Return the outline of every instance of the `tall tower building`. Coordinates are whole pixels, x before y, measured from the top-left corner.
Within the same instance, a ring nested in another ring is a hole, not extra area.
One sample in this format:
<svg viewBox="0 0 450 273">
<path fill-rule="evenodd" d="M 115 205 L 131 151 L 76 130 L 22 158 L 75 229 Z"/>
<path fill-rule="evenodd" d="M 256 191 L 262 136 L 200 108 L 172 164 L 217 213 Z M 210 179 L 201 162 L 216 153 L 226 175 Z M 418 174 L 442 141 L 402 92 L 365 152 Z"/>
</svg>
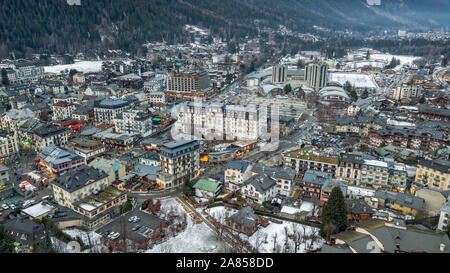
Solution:
<svg viewBox="0 0 450 273">
<path fill-rule="evenodd" d="M 272 72 L 272 82 L 275 83 L 284 83 L 287 79 L 287 73 L 288 69 L 287 66 L 281 65 L 276 65 L 278 66 L 274 66 Z"/>
<path fill-rule="evenodd" d="M 306 66 L 305 73 L 305 79 L 312 88 L 316 91 L 317 91 L 326 86 L 328 81 L 328 67 L 326 64 L 322 63 L 311 63 Z"/>
</svg>

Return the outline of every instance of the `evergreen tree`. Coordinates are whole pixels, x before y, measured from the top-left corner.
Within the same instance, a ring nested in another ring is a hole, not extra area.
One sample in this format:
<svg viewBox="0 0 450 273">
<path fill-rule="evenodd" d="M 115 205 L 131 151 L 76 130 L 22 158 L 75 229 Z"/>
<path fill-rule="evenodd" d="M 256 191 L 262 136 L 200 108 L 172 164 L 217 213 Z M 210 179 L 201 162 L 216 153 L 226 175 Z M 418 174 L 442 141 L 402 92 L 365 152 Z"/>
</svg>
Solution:
<svg viewBox="0 0 450 273">
<path fill-rule="evenodd" d="M 362 92 L 361 97 L 363 99 L 364 99 L 368 98 L 369 94 L 369 93 L 367 89 L 367 88 Z"/>
<path fill-rule="evenodd" d="M 15 241 L 8 233 L 6 229 L 4 229 L 4 227 L 0 225 L 0 253 L 14 253 L 15 251 L 15 247 L 14 245 Z"/>
<path fill-rule="evenodd" d="M 70 69 L 69 73 L 69 77 L 71 78 L 77 73 L 79 72 L 75 69 Z"/>
<path fill-rule="evenodd" d="M 366 58 L 365 56 L 366 60 L 368 60 L 370 59 L 370 54 L 369 49 L 366 53 Z"/>
<path fill-rule="evenodd" d="M 34 243 L 33 243 L 32 247 L 32 251 L 35 253 L 54 253 L 56 252 L 54 248 L 48 233 L 47 232 L 45 239 L 38 244 Z"/>
<path fill-rule="evenodd" d="M 446 67 L 448 63 L 448 61 L 446 57 L 444 57 L 441 62 L 441 66 L 444 67 Z"/>
<path fill-rule="evenodd" d="M 297 63 L 297 69 L 303 69 L 304 68 L 304 64 L 302 60 L 300 58 Z"/>
<path fill-rule="evenodd" d="M 345 231 L 348 225 L 347 220 L 347 210 L 345 200 L 342 192 L 339 186 L 335 186 L 330 195 L 329 200 L 325 204 L 322 211 L 321 221 L 322 221 L 320 229 L 320 235 L 324 237 L 343 231 Z M 334 230 L 328 230 L 329 226 L 334 226 Z"/>
<path fill-rule="evenodd" d="M 356 101 L 358 100 L 358 96 L 356 91 L 353 89 L 349 94 L 350 97 L 352 101 Z"/>
<path fill-rule="evenodd" d="M 348 81 L 347 80 L 344 84 L 343 89 L 348 93 L 350 93 L 351 92 L 353 88 L 350 82 Z"/>
<path fill-rule="evenodd" d="M 9 86 L 10 83 L 9 80 L 6 69 L 4 67 L 1 71 L 2 85 L 7 86 Z"/>
<path fill-rule="evenodd" d="M 288 84 L 284 86 L 283 89 L 283 93 L 287 94 L 291 93 L 292 89 L 291 85 L 289 84 Z"/>
</svg>

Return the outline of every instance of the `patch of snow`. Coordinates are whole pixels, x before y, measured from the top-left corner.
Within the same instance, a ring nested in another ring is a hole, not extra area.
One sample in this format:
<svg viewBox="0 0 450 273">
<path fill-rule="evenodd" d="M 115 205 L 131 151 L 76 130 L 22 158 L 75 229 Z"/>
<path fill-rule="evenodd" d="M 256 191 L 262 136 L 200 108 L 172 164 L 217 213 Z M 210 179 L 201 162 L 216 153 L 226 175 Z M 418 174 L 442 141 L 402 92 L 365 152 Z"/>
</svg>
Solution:
<svg viewBox="0 0 450 273">
<path fill-rule="evenodd" d="M 375 81 L 373 77 L 373 76 L 367 74 L 357 73 L 331 72 L 329 78 L 330 76 L 329 81 L 333 81 L 338 82 L 342 85 L 343 85 L 348 81 L 354 86 L 357 88 L 378 88 L 378 86 Z"/>
<path fill-rule="evenodd" d="M 75 69 L 79 72 L 88 73 L 94 72 L 98 72 L 102 70 L 102 61 L 75 61 L 75 63 L 73 64 L 61 65 L 49 66 L 45 66 L 43 70 L 47 73 L 54 73 L 59 74 L 61 71 Z"/>
</svg>

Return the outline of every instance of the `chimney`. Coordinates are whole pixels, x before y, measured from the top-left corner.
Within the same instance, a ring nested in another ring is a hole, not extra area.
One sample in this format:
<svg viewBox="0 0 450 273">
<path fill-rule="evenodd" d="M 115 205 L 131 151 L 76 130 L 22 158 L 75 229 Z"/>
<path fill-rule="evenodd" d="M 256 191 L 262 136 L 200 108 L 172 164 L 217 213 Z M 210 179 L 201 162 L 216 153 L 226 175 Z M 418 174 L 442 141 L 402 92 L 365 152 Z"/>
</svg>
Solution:
<svg viewBox="0 0 450 273">
<path fill-rule="evenodd" d="M 440 251 L 443 252 L 445 251 L 446 245 L 443 243 L 441 243 L 440 246 Z"/>
</svg>

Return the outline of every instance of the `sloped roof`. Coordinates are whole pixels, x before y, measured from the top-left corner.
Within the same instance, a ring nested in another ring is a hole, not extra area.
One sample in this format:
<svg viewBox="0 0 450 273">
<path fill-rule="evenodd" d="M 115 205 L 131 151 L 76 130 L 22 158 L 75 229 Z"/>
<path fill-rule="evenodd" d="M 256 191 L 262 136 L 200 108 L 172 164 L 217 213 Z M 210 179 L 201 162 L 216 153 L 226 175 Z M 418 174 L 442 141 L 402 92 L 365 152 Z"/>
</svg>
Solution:
<svg viewBox="0 0 450 273">
<path fill-rule="evenodd" d="M 226 166 L 227 169 L 235 169 L 239 170 L 243 173 L 245 173 L 245 172 L 250 164 L 251 163 L 241 160 L 232 160 L 228 162 Z"/>
<path fill-rule="evenodd" d="M 204 179 L 199 179 L 195 184 L 193 187 L 193 188 L 206 191 L 209 192 L 215 193 L 220 185 L 219 183 L 210 180 Z"/>
<path fill-rule="evenodd" d="M 246 226 L 249 230 L 255 222 L 257 218 L 257 215 L 256 215 L 251 207 L 245 207 L 241 209 L 236 213 L 229 218 L 232 222 L 242 226 Z"/>
</svg>

